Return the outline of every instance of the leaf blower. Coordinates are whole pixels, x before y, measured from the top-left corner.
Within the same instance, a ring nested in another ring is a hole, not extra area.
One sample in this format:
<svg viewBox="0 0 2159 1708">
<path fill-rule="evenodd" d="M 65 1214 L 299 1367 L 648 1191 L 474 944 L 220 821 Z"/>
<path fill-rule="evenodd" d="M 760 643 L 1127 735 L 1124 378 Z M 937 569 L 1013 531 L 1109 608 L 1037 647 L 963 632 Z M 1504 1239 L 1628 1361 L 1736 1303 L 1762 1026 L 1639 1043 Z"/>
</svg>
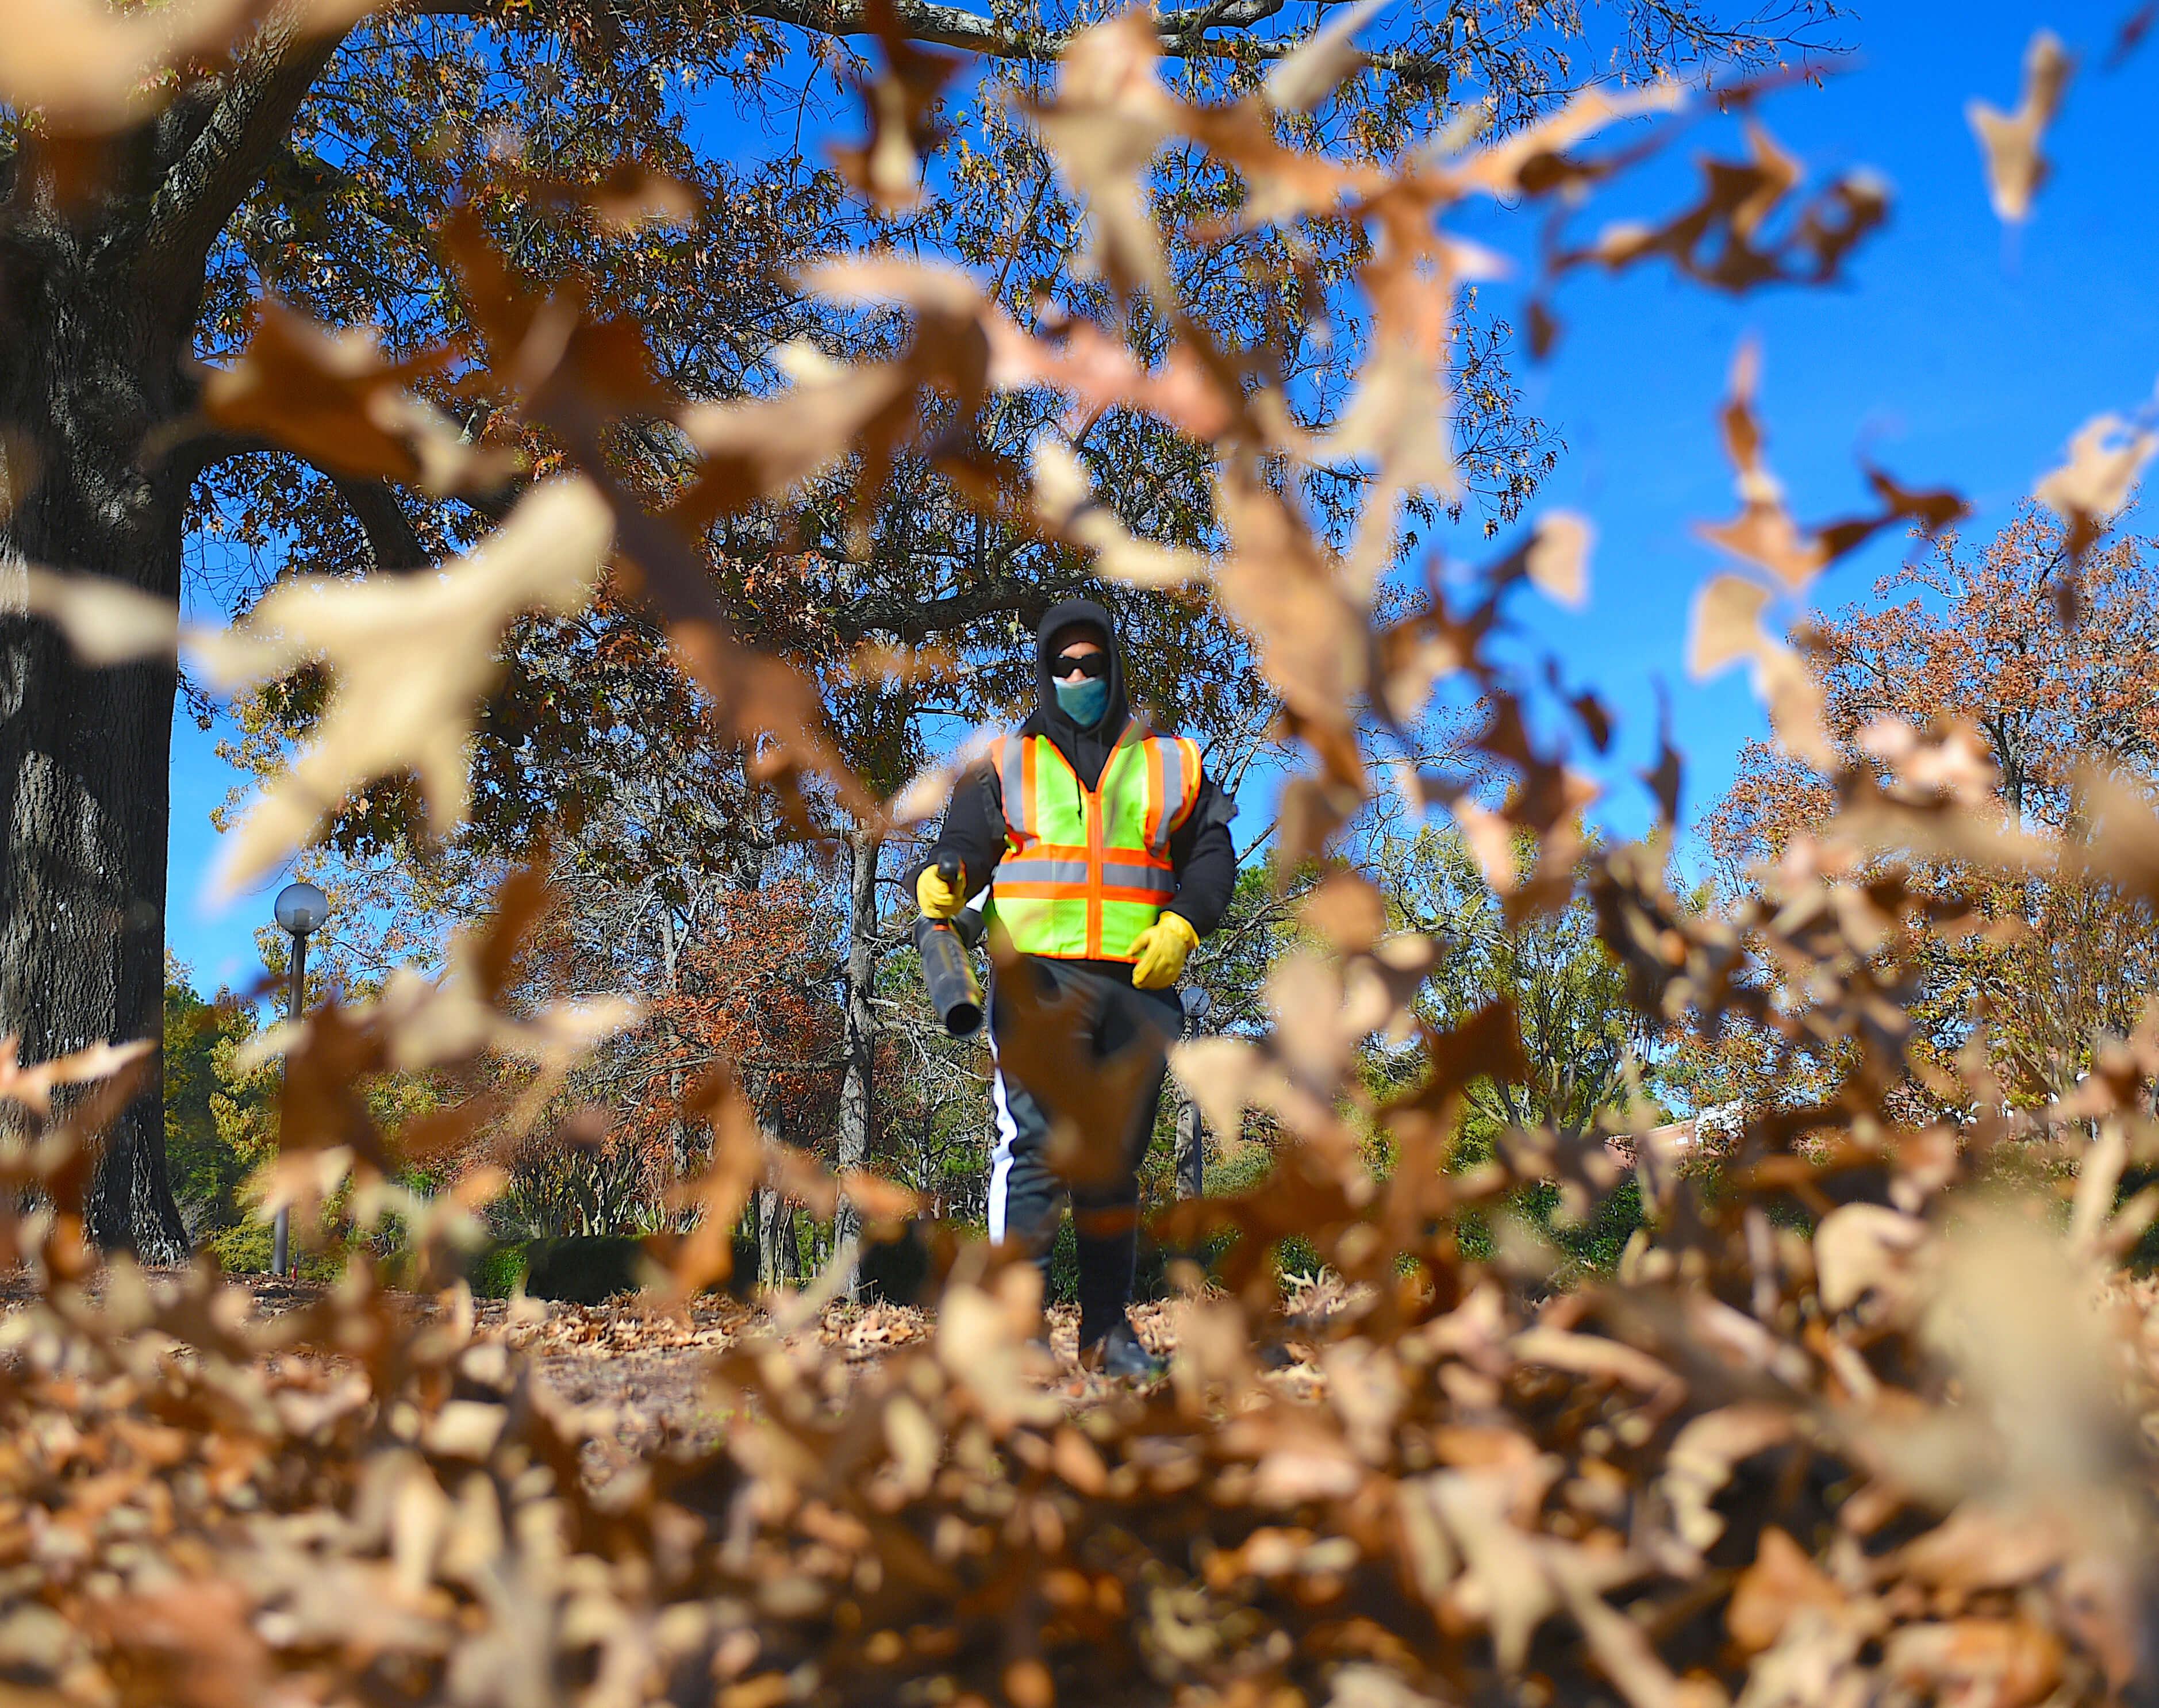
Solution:
<svg viewBox="0 0 2159 1708">
<path fill-rule="evenodd" d="M 913 928 L 913 940 L 919 955 L 930 1004 L 951 1038 L 967 1038 L 980 1029 L 984 1017 L 981 993 L 975 975 L 970 952 L 983 929 L 981 914 L 968 909 L 950 922 L 919 916 Z M 939 862 L 938 875 L 949 886 L 960 882 L 961 867 L 956 857 L 948 855 Z"/>
</svg>

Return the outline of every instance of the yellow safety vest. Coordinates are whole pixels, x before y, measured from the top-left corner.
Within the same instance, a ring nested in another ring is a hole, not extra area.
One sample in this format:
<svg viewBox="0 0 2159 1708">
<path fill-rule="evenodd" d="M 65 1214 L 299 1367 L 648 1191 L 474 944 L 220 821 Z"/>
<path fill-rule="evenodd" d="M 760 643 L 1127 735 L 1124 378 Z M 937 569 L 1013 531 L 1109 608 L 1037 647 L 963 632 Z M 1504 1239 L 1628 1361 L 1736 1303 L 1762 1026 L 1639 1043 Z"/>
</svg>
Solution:
<svg viewBox="0 0 2159 1708">
<path fill-rule="evenodd" d="M 1045 735 L 1001 737 L 991 758 L 1001 782 L 1007 839 L 986 914 L 991 927 L 1021 953 L 1054 958 L 1132 961 L 1132 940 L 1157 919 L 1178 888 L 1168 844 L 1194 810 L 1200 782 L 1199 748 L 1189 738 L 1154 735 L 1129 722 L 1092 789 L 1085 788 L 1059 748 Z"/>
</svg>

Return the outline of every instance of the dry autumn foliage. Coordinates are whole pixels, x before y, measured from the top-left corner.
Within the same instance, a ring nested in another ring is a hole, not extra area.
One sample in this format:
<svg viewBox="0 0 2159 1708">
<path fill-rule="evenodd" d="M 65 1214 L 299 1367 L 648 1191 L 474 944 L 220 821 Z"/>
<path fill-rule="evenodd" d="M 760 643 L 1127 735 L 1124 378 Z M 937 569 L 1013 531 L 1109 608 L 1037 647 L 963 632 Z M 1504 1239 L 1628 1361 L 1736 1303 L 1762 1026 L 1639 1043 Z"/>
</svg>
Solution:
<svg viewBox="0 0 2159 1708">
<path fill-rule="evenodd" d="M 1390 170 L 1288 148 L 1267 102 L 1312 101 L 1350 62 L 1330 31 L 1234 106 L 1190 108 L 1167 93 L 1137 15 L 1080 35 L 1035 117 L 1093 212 L 1095 256 L 1136 313 L 1144 297 L 1176 355 L 1147 365 L 1012 325 L 963 276 L 894 261 L 825 281 L 914 317 L 911 339 L 873 366 L 806 371 L 792 387 L 721 409 L 671 398 L 642 360 L 638 329 L 529 295 L 472 232 L 454 235 L 478 300 L 493 380 L 570 465 L 443 577 L 338 592 L 298 584 L 244 635 L 209 639 L 235 672 L 326 656 L 337 708 L 272 808 L 250 822 L 251 867 L 396 763 L 417 767 L 437 813 L 462 798 L 443 702 L 482 688 L 500 628 L 526 606 L 586 596 L 609 537 L 709 694 L 719 731 L 754 748 L 773 781 L 872 808 L 809 714 L 815 696 L 715 613 L 676 518 L 653 514 L 608 477 L 603 437 L 619 420 L 673 420 L 706 460 L 679 505 L 703 518 L 771 495 L 834 458 L 875 468 L 904 448 L 939 461 L 983 504 L 1098 553 L 1106 574 L 1208 580 L 1262 648 L 1307 767 L 1289 785 L 1290 855 L 1309 855 L 1381 789 L 1539 852 L 1510 909 L 1547 908 L 1586 858 L 1606 940 L 1649 1024 L 1706 1035 L 1744 1022 L 1794 1062 L 1841 1051 L 1846 1070 L 1805 1107 L 1753 1111 L 1712 1193 L 1652 1146 L 1635 1164 L 1652 1224 L 1609 1281 L 1555 1287 L 1553 1255 L 1504 1219 L 1490 1263 L 1457 1248 L 1455 1220 L 1535 1181 L 1613 1188 L 1614 1134 L 1507 1133 L 1473 1170 L 1446 1167 L 1467 1087 L 1520 1055 L 1504 1002 L 1423 1039 L 1424 1082 L 1377 1106 L 1357 1088 L 1356 1040 L 1415 1027 L 1409 1005 L 1433 945 L 1388 934 L 1377 898 L 1338 876 L 1307 910 L 1311 944 L 1276 968 L 1266 1038 L 1185 1058 L 1224 1121 L 1266 1102 L 1286 1135 L 1270 1172 L 1250 1190 L 1180 1206 L 1166 1233 L 1242 1234 L 1216 1291 L 1178 1308 L 1171 1379 L 1157 1391 L 1071 1397 L 1045 1385 L 1033 1271 L 976 1244 L 945 1252 L 934 1333 L 854 1374 L 825 1346 L 738 1345 L 714 1362 L 717 1441 L 664 1442 L 597 1488 L 581 1452 L 599 1426 L 483 1333 L 457 1274 L 490 1172 L 422 1199 L 395 1183 L 400 1146 L 457 1144 L 484 1099 L 430 1115 L 425 1134 L 380 1133 L 351 1091 L 356 1079 L 397 1060 L 453 1074 L 505 1042 L 547 1068 L 621 1017 L 497 1012 L 520 937 L 541 905 L 536 881 L 504 894 L 454 981 L 317 1013 L 292 1041 L 277 1187 L 300 1202 L 345 1188 L 362 1223 L 395 1218 L 432 1309 L 416 1311 L 365 1251 L 313 1302 L 267 1321 L 208 1266 L 98 1272 L 80 1210 L 95 1132 L 130 1094 L 124 1052 L 21 1068 L 6 1051 L 0 1090 L 22 1122 L 0 1141 L 0 1256 L 28 1266 L 0 1369 L 0 1695 L 39 1704 L 2100 1703 L 2149 1691 L 2157 1380 L 2140 1303 L 2114 1280 L 2159 1205 L 2124 1177 L 2159 1158 L 2159 1017 L 2099 1053 L 2094 1071 L 2055 1102 L 2014 1110 L 1983 1048 L 1914 1053 L 1912 962 L 1934 935 L 1971 928 L 1954 888 L 1903 862 L 2100 877 L 2159 900 L 2159 827 L 2127 788 L 2042 836 L 2002 813 L 1965 732 L 1882 726 L 1856 762 L 1821 737 L 1820 689 L 1762 623 L 1829 561 L 1898 520 L 1940 527 L 1958 512 L 1881 475 L 1878 513 L 1804 531 L 1784 506 L 1742 360 L 1726 417 L 1742 512 L 1708 533 L 1767 582 L 1733 575 L 1705 598 L 1696 658 L 1752 659 L 1789 750 L 1816 764 L 1826 792 L 1731 915 L 1702 914 L 1666 887 L 1661 846 L 1584 852 L 1586 786 L 1486 652 L 1524 579 L 1581 589 L 1587 532 L 1549 517 L 1465 597 L 1436 577 L 1411 609 L 1374 608 L 1401 494 L 1448 481 L 1446 394 L 1455 287 L 1483 263 L 1441 220 L 1473 196 L 1536 201 L 1593 189 L 1623 163 L 1591 153 L 1601 131 L 1688 97 L 1660 85 L 1620 102 L 1590 96 L 1543 125 L 1411 156 Z M 1221 349 L 1180 308 L 1136 179 L 1164 138 L 1194 137 L 1246 176 L 1255 220 L 1352 222 L 1372 233 L 1374 333 L 1359 396 L 1327 444 L 1304 442 L 1249 353 Z M 1169 562 L 1125 541 L 1052 448 L 1029 469 L 976 462 L 945 423 L 1031 384 L 1136 408 L 1213 442 L 1222 551 Z M 1606 233 L 1592 258 L 1613 268 L 1659 256 L 1728 288 L 1832 273 L 1877 210 L 1868 185 L 1772 229 L 1797 168 L 1756 131 L 1704 200 L 1662 230 Z M 225 383 L 257 430 L 426 461 L 357 348 L 269 320 L 246 361 L 276 370 Z M 23 51 L 0 23 L 0 91 L 116 123 L 137 102 L 145 54 L 198 51 L 238 3 L 107 16 L 44 0 L 80 39 Z M 655 1251 L 677 1297 L 727 1275 L 726 1229 L 760 1180 L 812 1200 L 844 1186 L 873 1216 L 909 1201 L 769 1154 L 734 1082 L 712 1075 L 685 1095 L 712 1158 L 682 1190 L 693 1230 Z M 1493 706 L 1475 757 L 1513 779 L 1504 809 L 1413 766 L 1375 770 L 1359 729 L 1411 725 L 1435 684 L 1457 676 Z M 873 92 L 859 170 L 896 198 L 934 137 L 924 103 L 942 71 L 928 55 Z M 177 623 L 41 573 L 39 604 L 97 657 L 171 645 Z M 1274 477 L 1302 461 L 1353 457 L 1370 466 L 1374 502 L 1344 552 Z M 1342 1280 L 1332 1308 L 1285 1321 L 1267 1250 L 1307 1240 Z M 2056 1165 L 2047 1195 L 1981 1189 L 2011 1146 Z M 1915 1074 L 1968 1120 L 1900 1120 L 1896 1094 Z M 1284 1384 L 1260 1353 L 1294 1339 L 1318 1384 Z M 2013 137 L 2029 157 L 2052 96 L 2030 93 Z M 2072 510 L 2116 484 L 2095 474 L 2060 489 Z M 1375 1172 L 1357 1130 L 1376 1125 L 1392 1167 Z M 1586 697 L 1569 703 L 1600 743 L 1608 721 Z"/>
</svg>

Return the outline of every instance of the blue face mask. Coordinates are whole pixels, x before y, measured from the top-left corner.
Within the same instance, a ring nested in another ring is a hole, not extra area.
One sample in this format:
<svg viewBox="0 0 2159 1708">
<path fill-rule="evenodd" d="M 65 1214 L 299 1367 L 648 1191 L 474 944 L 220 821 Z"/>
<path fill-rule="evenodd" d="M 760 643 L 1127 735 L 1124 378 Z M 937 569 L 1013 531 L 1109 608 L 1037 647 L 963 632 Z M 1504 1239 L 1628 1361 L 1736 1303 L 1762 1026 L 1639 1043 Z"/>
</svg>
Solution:
<svg viewBox="0 0 2159 1708">
<path fill-rule="evenodd" d="M 1082 729 L 1091 728 L 1101 721 L 1106 711 L 1109 696 L 1109 684 L 1105 678 L 1081 678 L 1074 681 L 1058 681 L 1054 684 L 1059 706 Z"/>
</svg>

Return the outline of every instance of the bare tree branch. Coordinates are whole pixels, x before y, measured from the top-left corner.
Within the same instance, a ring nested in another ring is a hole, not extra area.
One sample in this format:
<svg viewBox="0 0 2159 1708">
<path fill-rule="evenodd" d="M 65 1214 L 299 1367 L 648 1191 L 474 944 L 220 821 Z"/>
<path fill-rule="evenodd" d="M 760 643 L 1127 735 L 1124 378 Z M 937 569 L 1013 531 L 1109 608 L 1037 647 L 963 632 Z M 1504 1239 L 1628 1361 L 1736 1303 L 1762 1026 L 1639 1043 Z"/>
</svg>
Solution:
<svg viewBox="0 0 2159 1708">
<path fill-rule="evenodd" d="M 427 567 L 432 559 L 389 482 L 368 481 L 331 475 L 331 482 L 364 531 L 375 571 L 391 573 L 406 573 Z"/>
<path fill-rule="evenodd" d="M 909 39 L 1000 58 L 1045 61 L 1056 58 L 1078 31 L 1030 29 L 936 0 L 894 0 L 894 12 Z M 1205 34 L 1214 28 L 1245 30 L 1282 12 L 1287 0 L 1218 0 L 1214 3 L 1160 13 L 1157 24 L 1164 54 L 1176 58 L 1214 58 L 1231 53 L 1268 61 L 1285 57 L 1298 45 L 1301 36 L 1271 40 L 1245 39 L 1234 45 Z M 864 0 L 743 0 L 741 15 L 795 27 L 815 34 L 847 38 L 875 34 Z M 404 11 L 422 16 L 488 18 L 499 15 L 497 0 L 417 0 Z M 1411 74 L 1425 62 L 1412 56 L 1400 56 L 1405 63 L 1388 68 Z M 1375 65 L 1390 56 L 1373 55 Z"/>
<path fill-rule="evenodd" d="M 304 152 L 288 144 L 280 148 L 265 172 L 265 183 L 290 206 L 312 199 L 354 208 L 394 236 L 432 257 L 437 253 L 436 233 L 406 205 L 386 195 L 351 173 L 325 160 L 312 151 Z"/>
</svg>

